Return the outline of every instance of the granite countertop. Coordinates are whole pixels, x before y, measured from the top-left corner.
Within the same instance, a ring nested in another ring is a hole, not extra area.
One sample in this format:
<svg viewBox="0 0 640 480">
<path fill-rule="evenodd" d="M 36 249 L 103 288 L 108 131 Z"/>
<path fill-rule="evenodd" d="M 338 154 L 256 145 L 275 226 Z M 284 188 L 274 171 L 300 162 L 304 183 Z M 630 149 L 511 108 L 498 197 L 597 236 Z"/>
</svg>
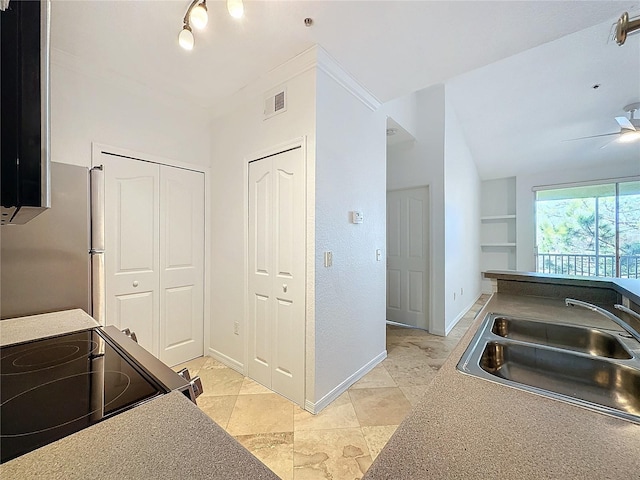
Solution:
<svg viewBox="0 0 640 480">
<path fill-rule="evenodd" d="M 180 478 L 240 480 L 253 479 L 278 480 L 277 476 L 183 395 L 178 392 L 172 392 L 66 437 L 58 441 L 0 465 L 0 478 L 63 480 L 84 480 L 92 478 L 111 479 L 176 479 Z"/>
<path fill-rule="evenodd" d="M 0 346 L 5 346 L 30 341 L 36 339 L 76 332 L 90 329 L 99 326 L 98 322 L 81 309 L 74 309 L 10 319 L 0 320 Z"/>
<path fill-rule="evenodd" d="M 489 478 L 526 479 L 539 478 L 583 479 L 588 478 L 635 478 L 639 475 L 638 456 L 640 449 L 640 425 L 595 412 L 587 409 L 474 377 L 457 371 L 456 366 L 486 314 L 492 312 L 547 320 L 601 325 L 604 320 L 607 329 L 616 329 L 616 325 L 585 309 L 567 308 L 562 300 L 496 293 L 490 300 L 428 387 L 422 400 L 401 424 L 366 474 L 364 479 Z"/>
</svg>

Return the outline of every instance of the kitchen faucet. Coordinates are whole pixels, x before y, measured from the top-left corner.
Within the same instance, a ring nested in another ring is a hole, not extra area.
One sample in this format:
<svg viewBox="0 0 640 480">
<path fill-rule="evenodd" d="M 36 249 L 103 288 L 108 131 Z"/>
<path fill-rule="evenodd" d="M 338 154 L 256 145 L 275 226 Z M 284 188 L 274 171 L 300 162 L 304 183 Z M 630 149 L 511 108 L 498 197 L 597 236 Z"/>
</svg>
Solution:
<svg viewBox="0 0 640 480">
<path fill-rule="evenodd" d="M 613 307 L 624 312 L 632 316 L 638 320 L 640 320 L 640 314 L 623 305 L 617 304 L 616 303 Z"/>
<path fill-rule="evenodd" d="M 569 298 L 565 298 L 565 302 L 566 306 L 579 306 L 596 312 L 604 316 L 618 325 L 637 341 L 640 342 L 640 334 L 633 328 L 623 320 L 602 308 L 587 302 L 585 302 Z M 627 312 L 626 307 L 616 304 L 615 308 Z M 638 315 L 633 311 L 634 315 Z"/>
</svg>

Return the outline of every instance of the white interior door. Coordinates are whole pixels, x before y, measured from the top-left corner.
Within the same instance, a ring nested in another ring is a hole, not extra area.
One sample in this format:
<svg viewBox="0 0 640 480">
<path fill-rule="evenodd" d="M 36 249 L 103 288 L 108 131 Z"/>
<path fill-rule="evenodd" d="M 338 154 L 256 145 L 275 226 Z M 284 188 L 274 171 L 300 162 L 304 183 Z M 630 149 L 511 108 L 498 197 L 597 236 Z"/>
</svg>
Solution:
<svg viewBox="0 0 640 480">
<path fill-rule="evenodd" d="M 417 327 L 428 330 L 428 293 L 429 283 L 428 266 L 428 187 L 419 188 L 391 191 L 387 193 L 387 320 Z"/>
<path fill-rule="evenodd" d="M 169 365 L 175 365 L 196 357 L 203 355 L 204 295 L 204 174 L 197 172 L 165 166 L 160 167 L 160 331 L 160 359 Z"/>
<path fill-rule="evenodd" d="M 127 328 L 136 333 L 140 345 L 154 354 L 158 355 L 157 319 L 159 315 L 159 242 L 158 228 L 159 222 L 159 165 L 103 153 L 100 158 L 104 168 L 105 186 L 105 277 L 106 303 L 105 320 L 107 325 L 113 324 L 122 329 Z"/>
<path fill-rule="evenodd" d="M 248 373 L 250 377 L 299 404 L 303 404 L 304 396 L 305 308 L 305 228 L 304 155 L 301 147 L 249 163 L 249 303 L 248 348 L 249 356 Z"/>
</svg>

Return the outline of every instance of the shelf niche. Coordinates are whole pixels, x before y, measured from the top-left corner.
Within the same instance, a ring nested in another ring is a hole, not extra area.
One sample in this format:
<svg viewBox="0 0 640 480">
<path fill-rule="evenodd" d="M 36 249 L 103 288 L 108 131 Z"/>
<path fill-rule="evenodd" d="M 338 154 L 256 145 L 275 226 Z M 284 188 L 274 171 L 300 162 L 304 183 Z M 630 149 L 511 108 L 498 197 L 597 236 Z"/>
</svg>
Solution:
<svg viewBox="0 0 640 480">
<path fill-rule="evenodd" d="M 517 270 L 516 257 L 516 187 L 515 176 L 481 182 L 481 230 L 480 234 L 481 252 L 480 263 L 481 271 L 494 270 Z M 491 282 L 483 279 L 483 292 L 491 293 Z"/>
</svg>

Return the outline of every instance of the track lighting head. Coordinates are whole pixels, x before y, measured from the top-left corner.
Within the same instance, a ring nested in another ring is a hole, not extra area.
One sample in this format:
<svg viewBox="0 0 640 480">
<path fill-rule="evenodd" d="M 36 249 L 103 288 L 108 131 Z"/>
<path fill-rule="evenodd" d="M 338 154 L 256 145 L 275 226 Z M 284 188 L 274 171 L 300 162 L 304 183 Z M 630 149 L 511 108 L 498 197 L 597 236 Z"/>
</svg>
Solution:
<svg viewBox="0 0 640 480">
<path fill-rule="evenodd" d="M 208 14 L 206 5 L 206 1 L 192 8 L 189 17 L 190 25 L 198 29 L 203 29 L 207 25 L 208 21 Z"/>
<path fill-rule="evenodd" d="M 230 15 L 235 18 L 241 18 L 244 13 L 244 8 L 242 0 L 227 0 L 227 8 Z"/>
<path fill-rule="evenodd" d="M 178 39 L 179 44 L 183 49 L 188 50 L 192 50 L 194 46 L 194 37 L 191 29 L 189 25 L 185 24 L 183 28 L 179 34 Z"/>
</svg>

